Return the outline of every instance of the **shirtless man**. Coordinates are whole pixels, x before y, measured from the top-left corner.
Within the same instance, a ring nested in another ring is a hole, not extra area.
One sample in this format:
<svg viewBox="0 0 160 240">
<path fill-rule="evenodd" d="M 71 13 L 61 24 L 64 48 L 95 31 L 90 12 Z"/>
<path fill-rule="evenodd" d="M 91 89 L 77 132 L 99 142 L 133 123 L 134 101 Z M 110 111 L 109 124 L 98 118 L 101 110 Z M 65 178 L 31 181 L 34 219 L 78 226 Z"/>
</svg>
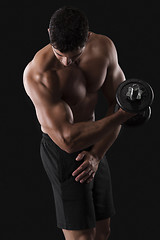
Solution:
<svg viewBox="0 0 160 240">
<path fill-rule="evenodd" d="M 105 154 L 116 139 L 119 133 L 121 124 L 130 118 L 133 115 L 125 112 L 121 109 L 114 113 L 116 89 L 121 82 L 126 79 L 118 63 L 116 50 L 114 44 L 108 37 L 90 32 L 87 19 L 83 13 L 77 9 L 67 7 L 63 7 L 55 12 L 51 18 L 48 31 L 49 33 L 50 43 L 36 53 L 33 59 L 26 67 L 24 73 L 24 86 L 27 93 L 34 104 L 38 120 L 41 126 L 42 131 L 41 154 L 42 161 L 51 183 L 54 193 L 57 222 L 57 226 L 62 229 L 66 240 L 104 240 L 108 239 L 110 232 L 110 218 L 115 214 L 109 169 Z M 103 119 L 96 121 L 94 113 L 97 100 L 97 95 L 101 88 L 108 102 L 108 109 L 107 114 Z"/>
</svg>

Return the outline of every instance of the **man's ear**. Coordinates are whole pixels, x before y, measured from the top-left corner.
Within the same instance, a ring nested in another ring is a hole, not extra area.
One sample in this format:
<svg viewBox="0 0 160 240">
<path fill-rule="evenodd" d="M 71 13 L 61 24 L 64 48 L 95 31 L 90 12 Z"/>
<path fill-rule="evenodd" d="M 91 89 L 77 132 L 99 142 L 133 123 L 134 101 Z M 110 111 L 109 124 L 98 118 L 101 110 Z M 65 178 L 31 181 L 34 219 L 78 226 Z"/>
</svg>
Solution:
<svg viewBox="0 0 160 240">
<path fill-rule="evenodd" d="M 92 33 L 90 32 L 88 32 L 87 42 L 89 40 L 90 36 Z"/>
</svg>

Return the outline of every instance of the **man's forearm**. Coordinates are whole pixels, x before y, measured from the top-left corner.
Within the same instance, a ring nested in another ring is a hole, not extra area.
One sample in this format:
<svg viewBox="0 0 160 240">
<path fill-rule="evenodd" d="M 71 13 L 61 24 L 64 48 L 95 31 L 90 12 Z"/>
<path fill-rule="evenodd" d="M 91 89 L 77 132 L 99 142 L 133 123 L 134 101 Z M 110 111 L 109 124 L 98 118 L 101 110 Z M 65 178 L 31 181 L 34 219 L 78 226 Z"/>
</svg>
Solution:
<svg viewBox="0 0 160 240">
<path fill-rule="evenodd" d="M 68 135 L 68 140 L 66 137 L 66 141 L 69 147 L 69 152 L 74 152 L 79 151 L 93 145 L 99 141 L 102 141 L 102 137 L 104 139 L 106 136 L 107 132 L 111 131 L 112 133 L 113 134 L 110 133 L 110 139 L 111 137 L 113 142 L 114 140 L 113 133 L 116 135 L 119 128 L 120 124 L 124 122 L 129 118 L 129 114 L 124 113 L 121 111 L 117 111 L 117 112 L 100 120 L 93 122 L 82 122 L 76 123 L 71 126 L 69 130 L 70 132 Z"/>
<path fill-rule="evenodd" d="M 93 146 L 91 151 L 99 160 L 102 159 L 105 154 L 109 149 L 115 141 L 117 138 L 121 129 L 121 125 L 115 127 L 111 129 L 109 130 L 111 131 L 106 132 L 106 135 L 99 141 L 94 145 Z M 114 101 L 110 107 L 107 112 L 107 115 L 105 116 L 108 116 L 112 114 L 113 114 L 115 107 L 116 102 Z"/>
<path fill-rule="evenodd" d="M 92 147 L 91 151 L 99 160 L 102 159 L 105 154 L 109 149 L 115 141 L 117 138 L 119 134 L 121 127 L 120 125 L 107 132 L 106 131 L 106 136 L 104 137 L 99 141 Z"/>
</svg>

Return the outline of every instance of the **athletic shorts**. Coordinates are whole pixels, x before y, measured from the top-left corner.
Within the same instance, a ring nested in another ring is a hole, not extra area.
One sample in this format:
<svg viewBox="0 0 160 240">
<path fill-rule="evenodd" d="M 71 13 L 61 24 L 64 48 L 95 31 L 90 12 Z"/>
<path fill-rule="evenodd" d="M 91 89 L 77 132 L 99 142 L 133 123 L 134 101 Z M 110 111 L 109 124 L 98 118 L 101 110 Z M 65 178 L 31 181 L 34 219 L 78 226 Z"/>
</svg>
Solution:
<svg viewBox="0 0 160 240">
<path fill-rule="evenodd" d="M 115 214 L 115 210 L 114 206 L 112 193 L 111 178 L 108 163 L 105 156 L 101 161 L 99 167 L 95 175 L 94 180 L 89 183 L 90 184 L 84 183 L 76 182 L 74 177 L 72 175 L 73 171 L 75 170 L 82 164 L 83 160 L 79 161 L 75 160 L 77 156 L 81 151 L 69 154 L 56 145 L 47 134 L 42 133 L 42 138 L 40 148 L 40 152 L 43 165 L 46 172 L 51 183 L 52 188 L 54 196 L 57 222 L 57 227 L 62 229 L 73 230 L 79 230 L 93 228 L 95 227 L 96 221 L 102 220 L 111 217 Z M 89 151 L 91 147 L 83 150 Z"/>
</svg>

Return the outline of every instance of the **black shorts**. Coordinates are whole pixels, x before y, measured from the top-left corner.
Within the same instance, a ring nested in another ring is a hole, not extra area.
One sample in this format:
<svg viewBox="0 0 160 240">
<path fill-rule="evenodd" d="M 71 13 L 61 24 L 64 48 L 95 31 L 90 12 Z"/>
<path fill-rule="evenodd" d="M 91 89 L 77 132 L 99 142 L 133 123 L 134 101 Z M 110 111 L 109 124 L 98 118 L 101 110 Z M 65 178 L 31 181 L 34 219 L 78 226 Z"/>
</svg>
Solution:
<svg viewBox="0 0 160 240">
<path fill-rule="evenodd" d="M 70 154 L 64 151 L 55 144 L 48 135 L 43 133 L 41 142 L 40 151 L 43 164 L 52 186 L 55 201 L 55 205 L 57 221 L 57 226 L 62 229 L 75 230 L 87 229 L 95 227 L 96 221 L 105 219 L 111 217 L 115 214 L 115 210 L 113 202 L 111 180 L 109 168 L 106 157 L 101 160 L 100 164 L 93 181 L 92 180 L 89 184 L 85 183 L 76 182 L 74 177 L 72 176 L 72 172 L 79 166 L 81 165 L 83 160 L 77 162 L 75 159 L 81 151 Z M 90 149 L 88 148 L 86 151 Z"/>
</svg>

